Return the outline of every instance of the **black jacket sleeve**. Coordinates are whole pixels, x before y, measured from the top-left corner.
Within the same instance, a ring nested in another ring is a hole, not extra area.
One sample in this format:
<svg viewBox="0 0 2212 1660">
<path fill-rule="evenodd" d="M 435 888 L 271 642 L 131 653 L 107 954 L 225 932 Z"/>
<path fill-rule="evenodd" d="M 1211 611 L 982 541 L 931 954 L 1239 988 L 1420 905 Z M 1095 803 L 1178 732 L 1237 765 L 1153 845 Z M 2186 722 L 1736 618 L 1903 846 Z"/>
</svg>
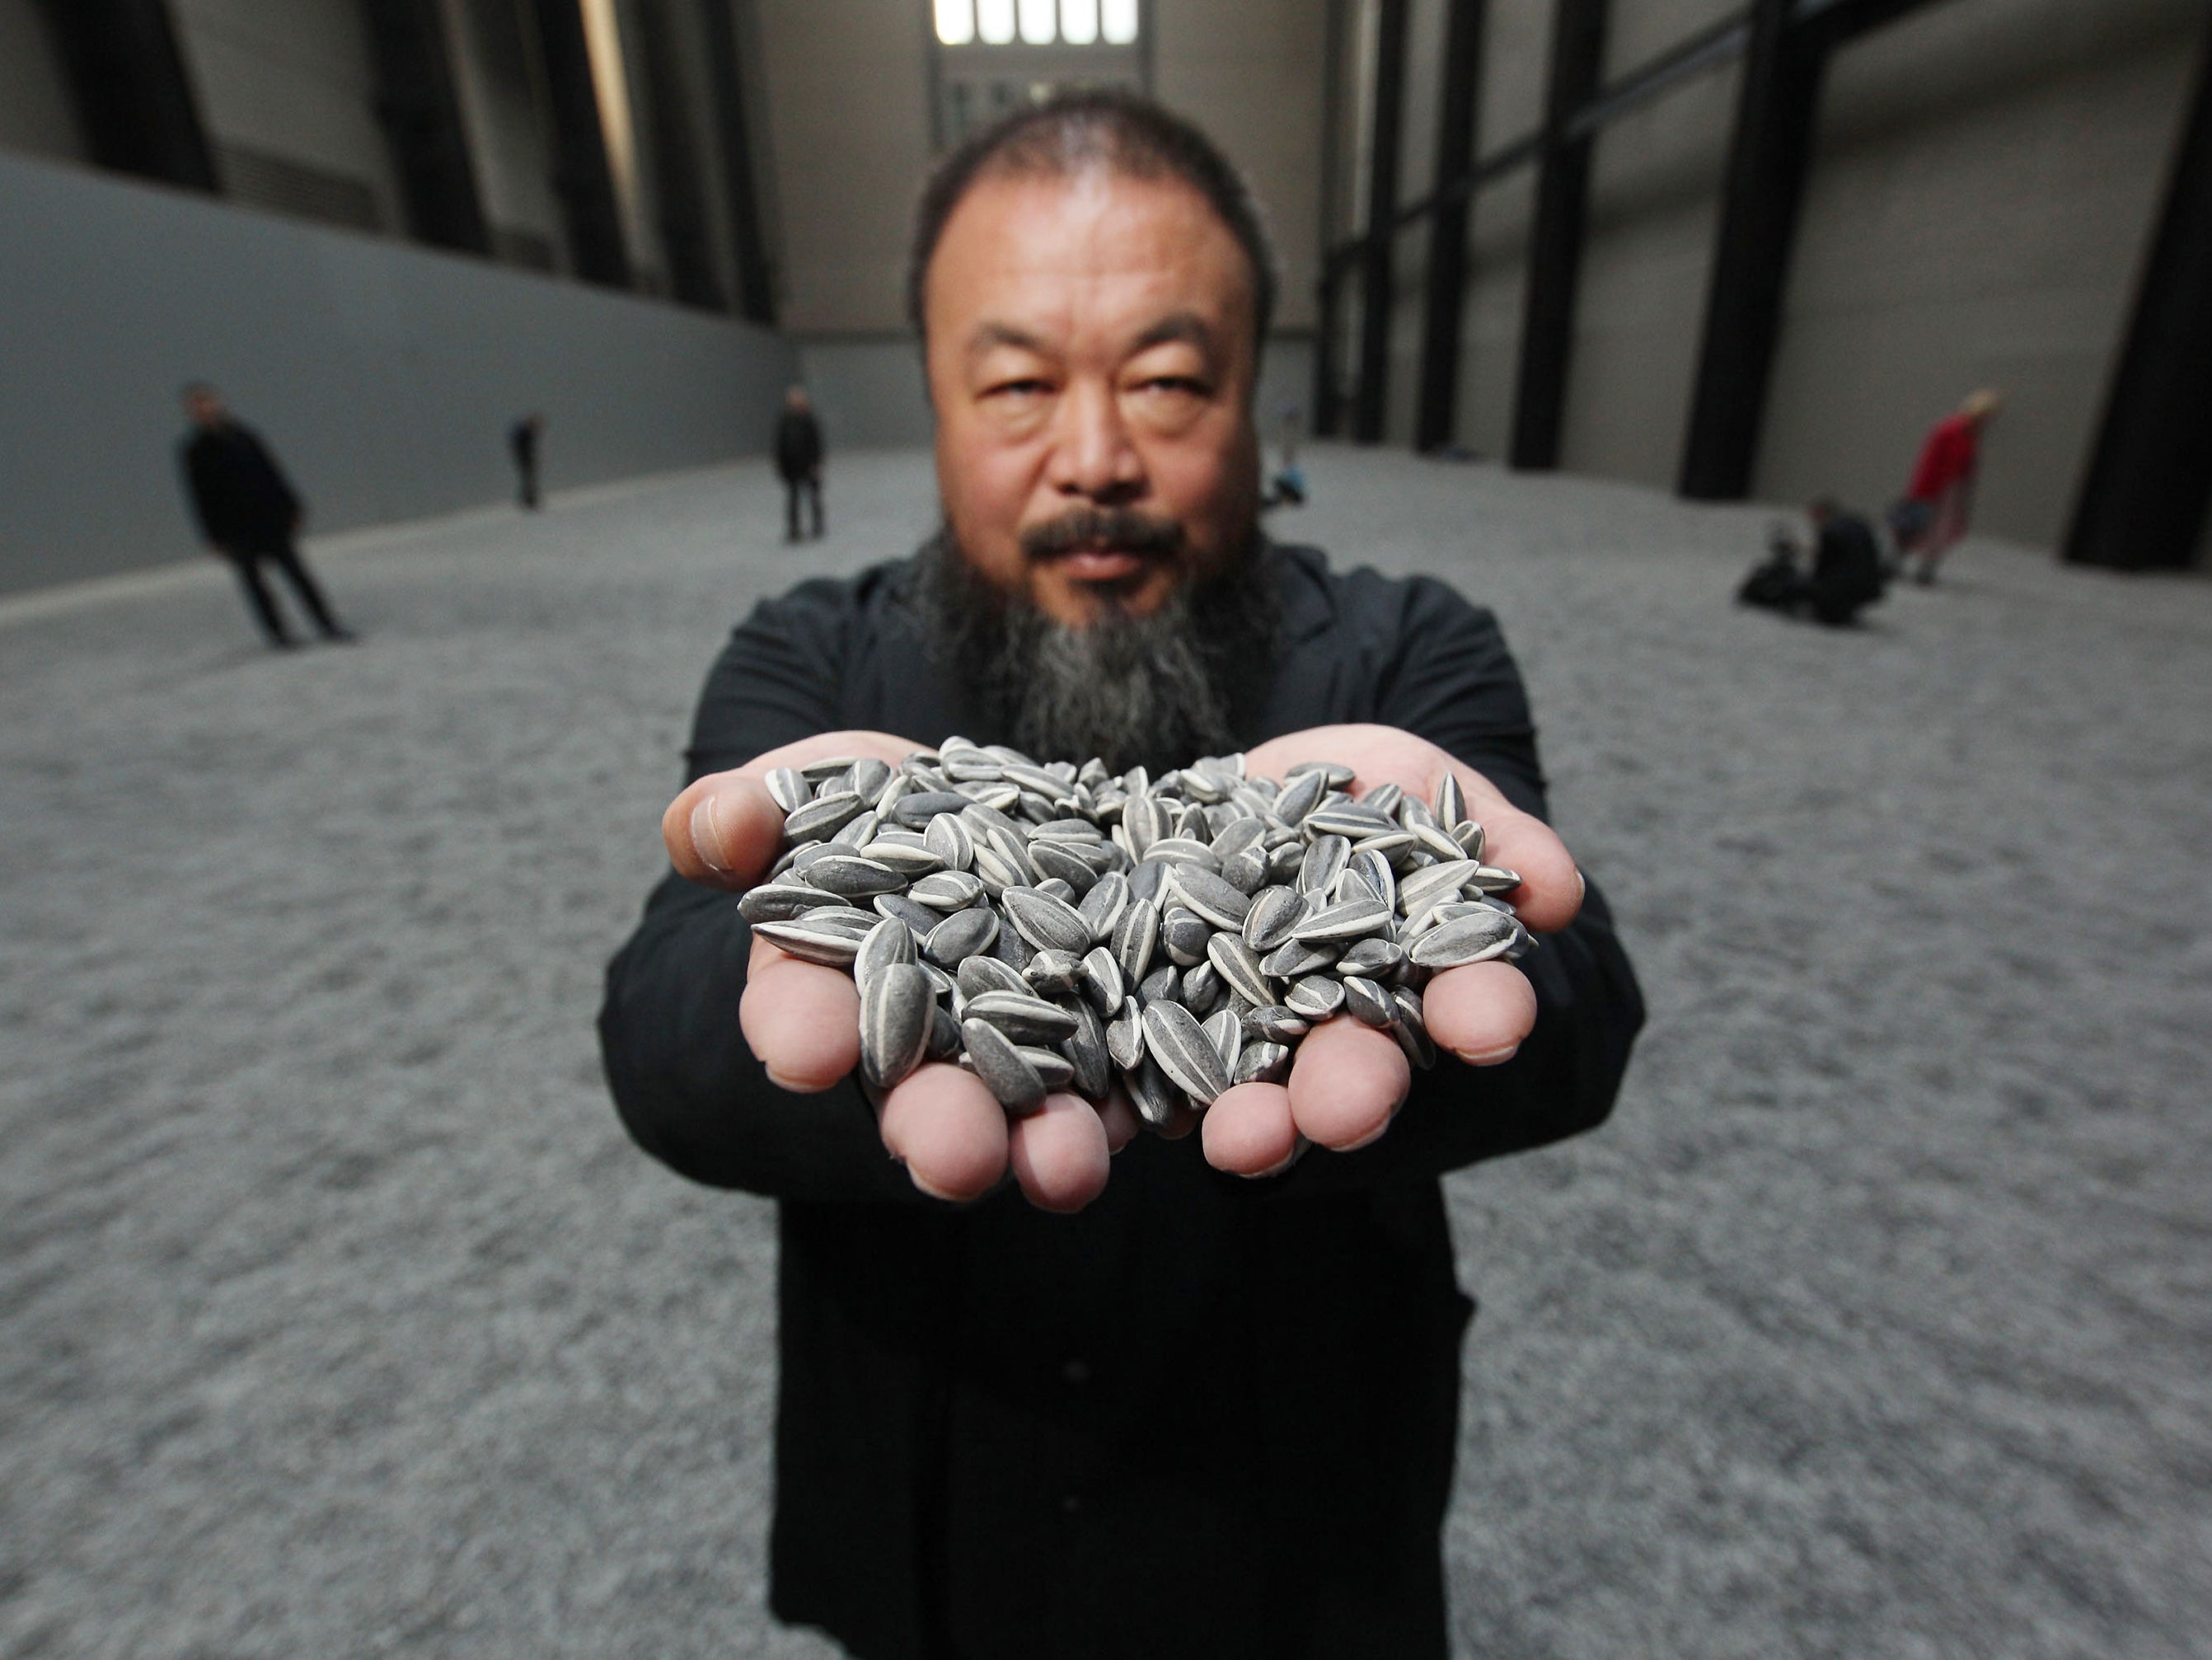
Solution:
<svg viewBox="0 0 2212 1660">
<path fill-rule="evenodd" d="M 901 1169 L 884 1154 L 870 1108 L 852 1079 L 820 1095 L 793 1095 L 771 1084 L 738 1025 L 751 939 L 732 895 L 669 876 L 651 896 L 639 928 L 611 964 L 599 1025 L 605 1065 L 619 1114 L 639 1146 L 679 1173 L 704 1183 L 796 1200 L 923 1200 Z M 839 727 L 838 672 L 854 621 L 848 588 L 821 581 L 761 605 L 735 633 L 712 670 L 696 717 L 688 772 L 691 778 L 739 766 L 767 750 Z"/>
<path fill-rule="evenodd" d="M 1429 1178 L 1475 1161 L 1550 1143 L 1595 1127 L 1608 1116 L 1644 1012 L 1641 994 L 1601 896 L 1593 884 L 1577 921 L 1542 942 L 1521 964 L 1536 989 L 1539 1010 L 1535 1028 L 1510 1062 L 1477 1070 L 1443 1054 L 1432 1071 L 1415 1073 L 1412 1093 L 1387 1134 L 1371 1146 L 1345 1155 L 1313 1149 L 1285 1177 L 1258 1188 L 1285 1197 Z M 1485 776 L 1517 806 L 1545 817 L 1545 787 L 1520 676 L 1493 617 L 1439 583 L 1424 578 L 1405 585 L 1376 719 L 1430 739 Z"/>
</svg>

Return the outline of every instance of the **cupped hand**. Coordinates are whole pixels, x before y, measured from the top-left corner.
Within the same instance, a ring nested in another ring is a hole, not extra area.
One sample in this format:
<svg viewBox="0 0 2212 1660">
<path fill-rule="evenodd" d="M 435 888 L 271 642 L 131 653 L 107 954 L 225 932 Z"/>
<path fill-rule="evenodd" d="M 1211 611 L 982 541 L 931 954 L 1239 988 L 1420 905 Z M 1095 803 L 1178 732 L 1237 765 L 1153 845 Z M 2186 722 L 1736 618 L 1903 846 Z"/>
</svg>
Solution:
<svg viewBox="0 0 2212 1660">
<path fill-rule="evenodd" d="M 1364 1146 L 1384 1134 L 1412 1084 L 1410 1067 L 1394 1037 L 1341 1015 L 1311 1031 L 1298 1046 L 1288 1085 L 1245 1084 L 1224 1093 L 1205 1116 L 1202 1144 L 1215 1167 L 1246 1176 L 1269 1176 L 1287 1168 L 1305 1140 L 1340 1152 Z M 1567 927 L 1581 908 L 1583 882 L 1563 842 L 1541 821 L 1514 806 L 1486 779 L 1435 745 L 1400 729 L 1371 724 L 1317 727 L 1273 740 L 1247 753 L 1247 772 L 1276 778 L 1301 761 L 1328 759 L 1355 769 L 1354 794 L 1391 781 L 1427 802 L 1448 772 L 1457 777 L 1470 817 L 1485 827 L 1484 862 L 1515 870 L 1523 883 L 1508 897 L 1528 927 L 1543 933 Z M 1533 1028 L 1537 1011 L 1534 988 L 1521 970 L 1499 960 L 1443 970 L 1431 978 L 1423 994 L 1425 1024 L 1436 1045 L 1468 1064 L 1488 1067 L 1510 1060 Z"/>
<path fill-rule="evenodd" d="M 875 1100 L 883 1144 L 923 1192 L 956 1202 L 979 1198 L 1012 1174 L 1030 1201 L 1045 1209 L 1070 1213 L 1089 1204 L 1104 1189 L 1109 1155 L 1133 1134 L 1135 1115 L 1125 1099 L 1097 1109 L 1072 1093 L 1050 1096 L 1041 1111 L 1012 1122 L 980 1081 L 954 1065 L 930 1062 Z M 690 880 L 739 893 L 757 883 L 781 854 L 783 814 L 763 781 L 770 771 L 835 756 L 873 757 L 895 766 L 922 745 L 878 731 L 846 731 L 818 735 L 763 754 L 743 768 L 702 777 L 679 794 L 663 815 L 663 837 L 675 870 Z M 853 1072 L 859 1061 L 858 994 L 848 974 L 791 957 L 756 938 L 738 1017 L 746 1040 L 774 1082 L 793 1093 L 826 1091 Z"/>
</svg>

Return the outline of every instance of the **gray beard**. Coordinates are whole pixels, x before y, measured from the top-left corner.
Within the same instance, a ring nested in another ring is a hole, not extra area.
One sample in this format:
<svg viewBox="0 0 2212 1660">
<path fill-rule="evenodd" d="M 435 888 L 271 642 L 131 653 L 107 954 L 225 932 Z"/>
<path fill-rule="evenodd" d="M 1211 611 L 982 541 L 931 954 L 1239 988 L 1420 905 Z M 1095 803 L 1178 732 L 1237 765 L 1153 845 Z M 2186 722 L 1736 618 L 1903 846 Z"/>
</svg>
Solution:
<svg viewBox="0 0 2212 1660">
<path fill-rule="evenodd" d="M 1272 677 L 1279 607 L 1267 558 L 1257 545 L 1225 576 L 1182 590 L 1151 617 L 1133 617 L 1110 602 L 1095 623 L 1081 629 L 1058 623 L 1022 597 L 1008 596 L 980 578 L 943 532 L 921 551 L 919 596 L 932 650 L 941 668 L 958 677 L 981 714 L 1015 747 L 1041 761 L 1101 759 L 1114 771 L 1140 763 L 1157 773 L 1237 748 Z"/>
</svg>

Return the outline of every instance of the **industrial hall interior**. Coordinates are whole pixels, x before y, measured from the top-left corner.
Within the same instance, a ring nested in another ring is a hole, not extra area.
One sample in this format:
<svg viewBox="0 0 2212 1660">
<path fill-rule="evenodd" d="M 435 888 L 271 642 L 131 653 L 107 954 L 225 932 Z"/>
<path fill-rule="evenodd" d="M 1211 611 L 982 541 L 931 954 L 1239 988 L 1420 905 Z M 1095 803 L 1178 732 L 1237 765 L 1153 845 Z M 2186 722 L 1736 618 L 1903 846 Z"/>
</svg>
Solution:
<svg viewBox="0 0 2212 1660">
<path fill-rule="evenodd" d="M 693 1656 L 2194 1657 L 2212 1633 L 2212 0 L 0 0 L 0 1657 Z"/>
</svg>

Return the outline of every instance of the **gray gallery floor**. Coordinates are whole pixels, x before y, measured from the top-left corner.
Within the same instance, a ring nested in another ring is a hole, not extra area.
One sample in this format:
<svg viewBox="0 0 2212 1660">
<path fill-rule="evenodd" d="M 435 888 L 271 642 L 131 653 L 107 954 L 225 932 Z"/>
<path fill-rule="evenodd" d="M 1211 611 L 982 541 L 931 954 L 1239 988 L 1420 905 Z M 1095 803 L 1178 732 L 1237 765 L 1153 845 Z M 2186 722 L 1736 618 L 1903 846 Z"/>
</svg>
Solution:
<svg viewBox="0 0 2212 1660">
<path fill-rule="evenodd" d="M 0 1652 L 10 1656 L 819 1656 L 818 1639 L 773 1631 L 763 1609 L 773 1318 L 771 1207 L 687 1188 L 629 1149 L 603 1095 L 591 1025 L 600 970 L 660 863 L 655 826 L 700 672 L 755 594 L 908 547 L 929 520 L 923 459 L 849 457 L 832 471 L 833 539 L 794 555 L 776 543 L 771 486 L 752 466 L 342 541 L 321 559 L 362 646 L 265 654 L 215 569 L 0 611 Z M 1653 1011 L 1616 1120 L 1593 1138 L 1454 1179 L 1463 1281 L 1480 1298 L 1449 1548 L 1457 1633 L 1468 1656 L 2183 1656 L 2212 1633 L 2212 583 L 2069 574 L 2019 551 L 1971 546 L 1946 587 L 1897 593 L 1862 631 L 1829 634 L 1729 605 L 1765 515 L 1692 509 L 1639 491 L 1328 450 L 1311 458 L 1318 504 L 1280 523 L 1351 559 L 1443 572 L 1501 611 L 1533 687 L 1564 831 L 1615 897 Z"/>
</svg>

